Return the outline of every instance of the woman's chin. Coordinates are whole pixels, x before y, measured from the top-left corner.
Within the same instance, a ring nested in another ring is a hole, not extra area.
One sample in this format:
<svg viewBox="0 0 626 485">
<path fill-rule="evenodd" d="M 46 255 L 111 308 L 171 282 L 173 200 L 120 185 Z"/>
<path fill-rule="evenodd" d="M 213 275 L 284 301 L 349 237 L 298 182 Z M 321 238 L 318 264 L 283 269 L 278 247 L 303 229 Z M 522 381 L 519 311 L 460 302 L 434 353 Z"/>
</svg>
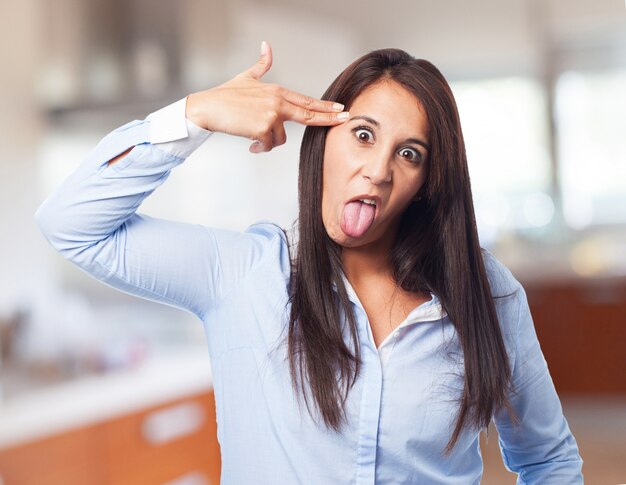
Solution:
<svg viewBox="0 0 626 485">
<path fill-rule="evenodd" d="M 354 237 L 347 234 L 339 227 L 332 230 L 327 230 L 328 235 L 334 242 L 343 247 L 350 248 L 359 247 L 367 244 L 367 240 L 368 232 L 359 237 Z"/>
</svg>

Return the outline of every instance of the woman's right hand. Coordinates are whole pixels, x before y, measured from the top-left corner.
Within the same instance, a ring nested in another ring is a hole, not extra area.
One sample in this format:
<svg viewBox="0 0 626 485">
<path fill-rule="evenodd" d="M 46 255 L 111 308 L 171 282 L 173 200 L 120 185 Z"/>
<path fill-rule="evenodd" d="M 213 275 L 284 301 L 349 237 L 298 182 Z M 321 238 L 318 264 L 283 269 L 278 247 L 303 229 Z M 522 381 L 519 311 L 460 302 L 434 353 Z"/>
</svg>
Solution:
<svg viewBox="0 0 626 485">
<path fill-rule="evenodd" d="M 248 138 L 255 141 L 250 147 L 250 152 L 257 153 L 267 151 L 286 142 L 286 135 L 283 123 L 287 121 L 294 121 L 304 125 L 329 126 L 341 124 L 347 120 L 348 113 L 343 111 L 343 105 L 329 101 L 323 101 L 287 89 L 275 84 L 265 83 L 259 80 L 272 66 L 272 51 L 268 43 L 263 42 L 260 59 L 253 66 L 222 85 L 188 95 L 186 107 L 186 117 L 202 128 L 215 132 L 221 132 Z"/>
</svg>

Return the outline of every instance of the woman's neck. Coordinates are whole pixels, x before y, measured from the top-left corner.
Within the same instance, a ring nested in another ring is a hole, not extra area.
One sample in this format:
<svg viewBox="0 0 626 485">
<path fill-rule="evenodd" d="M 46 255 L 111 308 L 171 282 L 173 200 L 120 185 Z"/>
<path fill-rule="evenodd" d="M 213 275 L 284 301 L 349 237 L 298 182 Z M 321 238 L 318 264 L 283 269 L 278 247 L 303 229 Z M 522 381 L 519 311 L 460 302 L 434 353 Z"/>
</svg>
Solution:
<svg viewBox="0 0 626 485">
<path fill-rule="evenodd" d="M 357 284 L 361 281 L 384 277 L 387 278 L 392 274 L 390 256 L 391 248 L 384 246 L 375 244 L 363 247 L 351 248 L 342 247 L 342 258 L 343 268 L 345 275 L 351 283 Z"/>
</svg>

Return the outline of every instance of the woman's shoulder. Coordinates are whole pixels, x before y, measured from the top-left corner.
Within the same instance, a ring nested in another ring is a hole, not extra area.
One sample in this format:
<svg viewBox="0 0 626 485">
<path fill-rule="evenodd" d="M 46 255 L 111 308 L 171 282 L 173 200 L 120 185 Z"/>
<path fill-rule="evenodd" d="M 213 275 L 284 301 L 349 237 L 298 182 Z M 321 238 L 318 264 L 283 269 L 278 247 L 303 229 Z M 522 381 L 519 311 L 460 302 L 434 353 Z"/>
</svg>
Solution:
<svg viewBox="0 0 626 485">
<path fill-rule="evenodd" d="M 262 258 L 271 261 L 273 265 L 278 261 L 282 272 L 288 274 L 291 268 L 290 253 L 290 240 L 288 237 L 289 231 L 285 229 L 275 222 L 268 220 L 259 220 L 250 225 L 245 229 L 244 234 L 257 240 L 262 248 Z"/>
<path fill-rule="evenodd" d="M 504 297 L 512 295 L 516 293 L 520 290 L 521 286 L 519 282 L 513 275 L 510 270 L 487 249 L 481 248 L 484 264 L 493 297 Z"/>
<path fill-rule="evenodd" d="M 491 290 L 492 295 L 494 299 L 497 314 L 507 350 L 512 358 L 514 351 L 517 347 L 517 336 L 519 332 L 518 324 L 522 305 L 526 300 L 526 295 L 523 287 L 519 281 L 515 278 L 510 270 L 488 250 L 482 249 L 483 258 L 484 264 Z"/>
<path fill-rule="evenodd" d="M 286 243 L 286 238 L 285 231 L 280 225 L 275 222 L 268 220 L 261 220 L 253 223 L 246 228 L 245 232 L 252 235 L 256 235 L 269 240 L 280 238 Z"/>
</svg>

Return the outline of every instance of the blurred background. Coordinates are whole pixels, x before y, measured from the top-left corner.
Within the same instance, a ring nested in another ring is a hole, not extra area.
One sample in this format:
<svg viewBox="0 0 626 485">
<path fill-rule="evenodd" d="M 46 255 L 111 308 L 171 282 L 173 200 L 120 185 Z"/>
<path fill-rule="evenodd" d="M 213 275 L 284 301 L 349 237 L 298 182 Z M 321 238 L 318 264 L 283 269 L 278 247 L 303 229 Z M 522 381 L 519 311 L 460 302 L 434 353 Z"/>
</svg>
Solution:
<svg viewBox="0 0 626 485">
<path fill-rule="evenodd" d="M 318 98 L 341 70 L 366 51 L 395 46 L 433 62 L 450 81 L 458 103 L 464 130 L 481 242 L 506 264 L 526 288 L 537 332 L 567 418 L 580 446 L 587 483 L 626 483 L 626 187 L 626 10 L 623 0 L 556 0 L 375 2 L 279 0 L 24 0 L 1 3 L 0 60 L 2 67 L 0 98 L 0 383 L 0 484 L 140 483 L 199 484 L 219 483 L 219 460 L 210 367 L 201 324 L 190 314 L 129 297 L 91 279 L 54 252 L 36 229 L 33 214 L 41 202 L 71 172 L 106 133 L 132 119 L 138 119 L 194 91 L 220 84 L 256 62 L 263 38 L 273 45 L 274 65 L 265 79 Z M 247 140 L 215 134 L 139 209 L 154 216 L 241 230 L 259 219 L 271 219 L 288 228 L 296 217 L 297 160 L 302 127 L 287 124 L 288 143 L 267 154 L 250 155 Z M 503 467 L 494 429 L 483 443 L 486 484 L 515 483 L 515 476 Z"/>
</svg>

